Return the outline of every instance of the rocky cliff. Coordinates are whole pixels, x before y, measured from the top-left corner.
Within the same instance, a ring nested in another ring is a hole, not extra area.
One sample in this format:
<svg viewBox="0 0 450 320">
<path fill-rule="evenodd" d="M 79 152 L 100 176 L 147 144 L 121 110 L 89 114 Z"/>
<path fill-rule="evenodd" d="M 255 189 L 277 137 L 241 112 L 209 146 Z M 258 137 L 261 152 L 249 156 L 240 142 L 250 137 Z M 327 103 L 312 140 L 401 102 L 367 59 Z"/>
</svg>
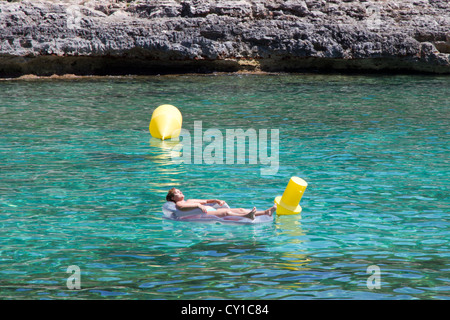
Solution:
<svg viewBox="0 0 450 320">
<path fill-rule="evenodd" d="M 0 77 L 12 77 L 28 74 L 46 75 L 59 74 L 101 75 L 110 74 L 145 74 L 226 71 L 356 71 L 363 72 L 372 71 L 450 73 L 450 6 L 448 0 L 399 0 L 395 1 L 337 0 L 272 1 L 264 0 L 233 0 L 206 1 L 194 0 L 102 1 L 92 0 L 82 1 L 0 1 Z"/>
</svg>

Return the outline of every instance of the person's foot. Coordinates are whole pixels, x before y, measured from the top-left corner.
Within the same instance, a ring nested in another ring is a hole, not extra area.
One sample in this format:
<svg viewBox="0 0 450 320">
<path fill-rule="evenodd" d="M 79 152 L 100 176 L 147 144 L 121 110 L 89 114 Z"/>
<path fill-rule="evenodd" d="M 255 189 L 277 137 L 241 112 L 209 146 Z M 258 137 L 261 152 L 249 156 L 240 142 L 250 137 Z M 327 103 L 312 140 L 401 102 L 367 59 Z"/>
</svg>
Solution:
<svg viewBox="0 0 450 320">
<path fill-rule="evenodd" d="M 276 210 L 277 206 L 275 203 L 274 206 L 266 210 L 266 214 L 270 216 L 272 216 L 272 215 Z"/>
<path fill-rule="evenodd" d="M 256 207 L 252 207 L 254 208 L 246 215 L 244 216 L 252 220 L 254 220 L 255 217 Z"/>
</svg>

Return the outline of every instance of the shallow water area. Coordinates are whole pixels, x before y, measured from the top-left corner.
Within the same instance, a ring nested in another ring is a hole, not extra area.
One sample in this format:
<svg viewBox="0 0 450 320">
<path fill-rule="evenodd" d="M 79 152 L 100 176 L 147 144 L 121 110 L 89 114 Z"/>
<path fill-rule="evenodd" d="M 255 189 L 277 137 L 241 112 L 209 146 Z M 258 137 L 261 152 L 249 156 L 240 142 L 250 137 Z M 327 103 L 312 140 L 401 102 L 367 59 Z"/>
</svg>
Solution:
<svg viewBox="0 0 450 320">
<path fill-rule="evenodd" d="M 200 75 L 12 80 L 0 81 L 0 299 L 450 299 L 449 236 L 450 232 L 448 186 L 450 79 L 444 76 L 387 76 L 284 74 Z M 217 129 L 225 134 L 227 129 L 279 129 L 279 163 L 275 174 L 263 176 L 260 171 L 270 165 L 262 163 L 234 163 L 180 163 L 173 160 L 173 149 L 180 142 L 152 140 L 148 131 L 151 114 L 157 106 L 167 103 L 177 106 L 183 114 L 183 128 L 194 133 L 194 121 L 202 121 L 202 130 Z M 161 208 L 169 188 L 178 187 L 190 198 L 218 198 L 235 207 L 266 209 L 282 194 L 291 176 L 299 176 L 309 183 L 300 204 L 304 210 L 300 215 L 276 216 L 274 223 L 258 225 L 231 225 L 163 220 Z M 80 290 L 67 289 L 68 266 L 80 267 Z M 378 266 L 381 273 L 379 289 L 368 288 L 369 266 Z"/>
</svg>

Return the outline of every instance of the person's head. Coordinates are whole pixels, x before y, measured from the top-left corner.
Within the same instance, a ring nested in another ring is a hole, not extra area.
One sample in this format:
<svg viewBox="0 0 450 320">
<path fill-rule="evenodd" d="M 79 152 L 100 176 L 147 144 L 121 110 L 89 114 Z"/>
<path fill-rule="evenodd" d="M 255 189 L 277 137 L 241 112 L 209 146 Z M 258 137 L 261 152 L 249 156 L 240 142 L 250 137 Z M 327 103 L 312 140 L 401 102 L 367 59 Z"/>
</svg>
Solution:
<svg viewBox="0 0 450 320">
<path fill-rule="evenodd" d="M 173 188 L 169 190 L 167 195 L 166 196 L 166 201 L 169 201 L 176 202 L 180 201 L 184 199 L 184 195 L 183 194 L 179 189 Z"/>
</svg>

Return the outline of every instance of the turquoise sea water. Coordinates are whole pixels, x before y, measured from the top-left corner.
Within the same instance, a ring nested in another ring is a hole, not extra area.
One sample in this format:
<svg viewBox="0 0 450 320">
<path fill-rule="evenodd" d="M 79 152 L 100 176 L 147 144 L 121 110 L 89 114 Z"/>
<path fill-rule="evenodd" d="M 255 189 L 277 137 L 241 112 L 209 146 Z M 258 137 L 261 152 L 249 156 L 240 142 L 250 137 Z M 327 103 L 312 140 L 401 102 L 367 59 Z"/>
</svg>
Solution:
<svg viewBox="0 0 450 320">
<path fill-rule="evenodd" d="M 450 231 L 448 185 L 449 161 L 450 79 L 446 77 L 393 76 L 275 75 L 233 75 L 134 77 L 69 80 L 1 81 L 0 89 L 0 299 L 450 299 L 449 235 Z M 194 121 L 202 121 L 203 129 L 216 128 L 225 134 L 227 128 L 279 129 L 279 167 L 275 175 L 261 176 L 262 164 L 188 164 L 172 162 L 171 151 L 174 143 L 150 139 L 148 127 L 154 107 L 167 103 L 177 106 L 183 114 L 183 127 L 193 133 Z M 180 188 L 189 198 L 220 198 L 237 207 L 265 209 L 271 206 L 275 197 L 282 194 L 291 176 L 303 177 L 309 184 L 301 201 L 302 215 L 276 217 L 274 223 L 259 225 L 232 225 L 177 222 L 162 219 L 161 209 L 167 190 L 172 187 Z M 68 266 L 80 267 L 80 290 L 68 290 Z M 367 287 L 369 265 L 380 269 L 379 289 Z"/>
</svg>

